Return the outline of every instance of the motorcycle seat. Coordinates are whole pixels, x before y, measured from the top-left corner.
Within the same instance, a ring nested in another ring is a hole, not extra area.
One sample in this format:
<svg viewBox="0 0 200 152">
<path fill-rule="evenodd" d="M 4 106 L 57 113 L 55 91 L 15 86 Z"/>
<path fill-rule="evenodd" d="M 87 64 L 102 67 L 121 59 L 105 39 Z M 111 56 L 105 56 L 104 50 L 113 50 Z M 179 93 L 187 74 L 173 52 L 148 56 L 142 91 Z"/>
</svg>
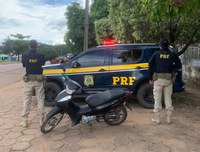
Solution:
<svg viewBox="0 0 200 152">
<path fill-rule="evenodd" d="M 124 96 L 124 91 L 122 90 L 109 90 L 95 94 L 89 95 L 86 99 L 86 104 L 87 102 L 89 106 L 94 107 L 107 103 L 111 101 L 113 101 Z"/>
</svg>

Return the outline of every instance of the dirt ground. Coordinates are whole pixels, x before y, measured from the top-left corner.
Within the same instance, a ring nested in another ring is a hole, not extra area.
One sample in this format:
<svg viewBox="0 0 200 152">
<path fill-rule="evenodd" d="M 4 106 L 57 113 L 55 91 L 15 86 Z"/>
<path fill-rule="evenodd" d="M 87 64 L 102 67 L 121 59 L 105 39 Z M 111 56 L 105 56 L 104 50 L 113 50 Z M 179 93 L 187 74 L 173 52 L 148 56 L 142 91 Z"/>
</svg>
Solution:
<svg viewBox="0 0 200 152">
<path fill-rule="evenodd" d="M 28 152 L 75 152 L 112 152 L 110 151 L 118 152 L 200 152 L 200 87 L 190 83 L 187 83 L 185 92 L 174 94 L 173 99 L 175 109 L 173 119 L 173 124 L 167 125 L 165 121 L 165 111 L 162 112 L 162 121 L 161 125 L 157 126 L 152 125 L 151 121 L 152 113 L 153 115 L 152 109 L 143 109 L 136 101 L 132 100 L 129 101 L 133 111 L 128 111 L 128 116 L 126 121 L 119 126 L 110 126 L 105 123 L 99 123 L 93 124 L 92 133 L 87 125 L 78 125 L 72 128 L 70 125 L 65 125 L 69 122 L 68 118 L 63 119 L 61 123 L 51 132 L 47 134 L 42 134 L 38 127 L 38 117 L 36 114 L 36 106 L 35 97 L 33 100 L 29 121 L 29 127 L 25 129 L 21 128 L 19 124 L 21 119 L 20 116 L 22 107 L 22 103 L 23 81 L 22 80 L 11 83 L 13 84 L 0 86 L 0 151 L 3 152 L 19 151 Z M 19 70 L 11 75 L 5 75 L 5 81 L 11 76 L 16 75 L 23 76 L 23 70 Z M 45 110 L 47 113 L 50 109 L 50 107 L 46 107 Z"/>
</svg>

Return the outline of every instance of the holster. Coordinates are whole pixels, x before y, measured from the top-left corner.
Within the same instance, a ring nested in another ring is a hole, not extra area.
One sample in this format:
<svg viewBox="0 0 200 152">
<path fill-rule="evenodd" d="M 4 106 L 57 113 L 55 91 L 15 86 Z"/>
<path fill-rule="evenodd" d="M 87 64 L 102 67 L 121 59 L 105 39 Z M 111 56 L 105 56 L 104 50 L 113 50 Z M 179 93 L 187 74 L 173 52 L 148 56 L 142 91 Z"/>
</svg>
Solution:
<svg viewBox="0 0 200 152">
<path fill-rule="evenodd" d="M 36 79 L 38 82 L 42 82 L 44 79 L 43 75 L 38 75 L 37 74 Z"/>
<path fill-rule="evenodd" d="M 172 82 L 175 82 L 177 73 L 175 72 L 173 72 L 172 75 Z"/>
<path fill-rule="evenodd" d="M 157 74 L 158 73 L 154 73 L 153 76 L 153 81 L 156 81 L 158 79 Z"/>
</svg>

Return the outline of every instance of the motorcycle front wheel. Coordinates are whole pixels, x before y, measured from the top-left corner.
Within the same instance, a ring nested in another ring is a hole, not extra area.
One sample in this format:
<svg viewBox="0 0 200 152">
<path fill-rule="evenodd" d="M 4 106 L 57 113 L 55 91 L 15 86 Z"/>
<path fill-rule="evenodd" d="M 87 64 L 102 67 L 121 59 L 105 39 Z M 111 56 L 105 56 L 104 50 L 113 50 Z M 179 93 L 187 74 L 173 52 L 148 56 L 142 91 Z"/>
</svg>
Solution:
<svg viewBox="0 0 200 152">
<path fill-rule="evenodd" d="M 46 118 L 41 127 L 41 132 L 43 133 L 47 133 L 54 129 L 59 123 L 62 119 L 64 114 L 62 113 L 58 113 L 56 114 L 55 114 L 50 117 Z"/>
<path fill-rule="evenodd" d="M 120 106 L 112 107 L 114 108 L 110 109 L 104 113 L 104 121 L 110 125 L 119 125 L 125 121 L 127 117 L 127 111 L 125 107 L 121 105 Z"/>
</svg>

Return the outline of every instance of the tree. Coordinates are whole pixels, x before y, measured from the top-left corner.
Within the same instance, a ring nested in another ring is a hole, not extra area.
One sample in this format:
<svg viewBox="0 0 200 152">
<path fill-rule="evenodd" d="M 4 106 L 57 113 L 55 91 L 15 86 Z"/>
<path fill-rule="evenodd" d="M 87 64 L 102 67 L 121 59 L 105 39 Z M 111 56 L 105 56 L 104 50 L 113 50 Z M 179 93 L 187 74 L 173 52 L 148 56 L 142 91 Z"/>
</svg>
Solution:
<svg viewBox="0 0 200 152">
<path fill-rule="evenodd" d="M 55 58 L 59 56 L 60 56 L 60 55 L 59 51 L 54 49 L 55 47 L 51 45 L 45 44 L 40 44 L 39 49 L 38 47 L 39 52 L 45 55 L 45 59 L 48 60 L 54 59 Z"/>
<path fill-rule="evenodd" d="M 108 0 L 102 0 L 104 1 L 100 0 L 93 0 L 92 3 L 90 10 L 90 16 L 93 21 L 96 21 L 106 17 L 109 15 L 108 6 Z"/>
<path fill-rule="evenodd" d="M 108 0 L 93 0 L 90 8 L 89 17 L 89 32 L 90 30 L 89 35 L 89 47 L 96 46 L 98 42 L 97 37 L 98 37 L 95 33 L 99 31 L 99 29 L 97 28 L 95 28 L 95 22 L 103 18 L 107 17 L 109 13 L 108 10 Z"/>
<path fill-rule="evenodd" d="M 185 45 L 183 49 L 178 53 L 179 55 L 183 53 L 184 53 L 188 46 L 192 43 L 199 42 L 200 31 L 198 30 L 200 27 L 200 9 L 199 11 L 200 4 L 198 0 L 192 0 L 188 1 L 184 0 L 161 0 L 163 1 L 155 0 L 139 0 L 140 4 L 141 2 L 142 13 L 147 15 L 146 22 L 147 20 L 150 24 L 152 28 L 157 22 L 157 26 L 158 28 L 163 30 L 159 30 L 160 37 L 158 38 L 162 38 L 165 35 L 169 40 L 172 45 L 175 46 L 175 44 L 183 44 Z"/>
<path fill-rule="evenodd" d="M 103 18 L 101 19 L 96 21 L 95 24 L 95 30 L 96 40 L 98 44 L 102 44 L 103 39 L 109 38 L 113 38 L 113 32 L 111 30 L 111 25 L 108 18 Z"/>
<path fill-rule="evenodd" d="M 28 45 L 28 41 L 26 40 L 15 40 L 8 38 L 4 40 L 2 48 L 3 52 L 1 53 L 16 55 L 18 56 L 18 60 L 19 62 L 19 57 L 22 53 L 27 52 L 28 52 L 29 49 L 27 43 Z M 39 42 L 38 41 L 39 46 L 38 47 L 38 52 L 43 53 L 45 56 L 46 60 L 50 60 L 55 58 L 59 56 L 63 56 L 70 52 L 68 47 L 66 46 L 68 45 L 53 45 L 43 44 Z"/>
<path fill-rule="evenodd" d="M 16 38 L 16 40 L 13 40 L 8 37 L 8 38 L 4 40 L 3 44 L 4 48 L 4 52 L 7 53 L 11 54 L 16 55 L 18 56 L 18 60 L 19 62 L 19 58 L 20 54 L 21 54 L 27 50 L 28 48 L 28 44 L 27 46 L 28 41 L 23 39 L 28 38 L 30 38 L 30 36 L 25 36 L 21 34 L 17 33 L 18 34 L 11 34 L 12 37 Z"/>
<path fill-rule="evenodd" d="M 123 43 L 130 43 L 135 41 L 135 39 L 133 35 L 133 31 L 134 32 L 129 21 L 130 21 L 130 16 L 133 12 L 133 9 L 131 9 L 135 6 L 131 4 L 135 4 L 129 0 L 108 0 L 109 4 L 109 20 L 111 24 L 111 29 L 114 35 L 114 37 L 115 39 L 120 41 Z"/>
<path fill-rule="evenodd" d="M 65 14 L 66 15 L 68 31 L 67 32 L 64 39 L 67 45 L 72 52 L 81 52 L 83 49 L 84 30 L 84 11 L 81 7 L 79 3 L 74 2 L 72 3 L 67 8 L 67 10 Z"/>
<path fill-rule="evenodd" d="M 68 46 L 66 45 L 53 45 L 43 44 L 41 42 L 38 48 L 38 52 L 43 53 L 45 56 L 46 60 L 50 60 L 60 56 L 64 56 L 68 53 L 70 52 Z"/>
<path fill-rule="evenodd" d="M 28 44 L 27 46 L 28 41 L 24 40 L 13 40 L 9 38 L 8 37 L 5 41 L 4 39 L 3 45 L 4 49 L 4 53 L 16 55 L 18 56 L 18 60 L 19 62 L 19 58 L 20 54 L 21 54 L 26 51 L 28 50 Z"/>
<path fill-rule="evenodd" d="M 65 41 L 67 45 L 68 46 L 69 46 L 71 51 L 74 52 L 74 51 L 78 52 L 82 51 L 83 47 L 84 27 L 84 10 L 80 5 L 80 4 L 73 2 L 69 7 L 68 5 L 67 10 L 65 14 L 66 15 L 68 30 L 66 34 L 65 35 Z M 89 25 L 88 46 L 90 47 L 95 46 L 97 45 L 95 33 L 95 27 L 94 23 L 100 19 L 108 16 L 108 0 L 103 1 L 101 0 L 93 0 L 90 10 L 89 15 Z M 97 31 L 100 29 L 96 29 Z"/>
</svg>

